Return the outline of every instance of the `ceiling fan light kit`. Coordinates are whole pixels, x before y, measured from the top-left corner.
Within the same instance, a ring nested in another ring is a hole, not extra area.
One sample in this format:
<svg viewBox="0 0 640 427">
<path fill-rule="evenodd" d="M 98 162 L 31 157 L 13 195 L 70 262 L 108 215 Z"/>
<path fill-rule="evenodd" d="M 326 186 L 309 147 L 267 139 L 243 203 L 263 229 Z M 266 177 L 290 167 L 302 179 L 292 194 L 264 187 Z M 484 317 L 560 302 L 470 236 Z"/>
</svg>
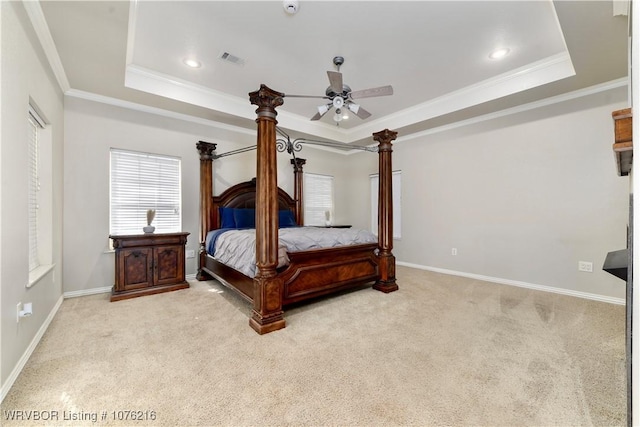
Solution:
<svg viewBox="0 0 640 427">
<path fill-rule="evenodd" d="M 333 62 L 338 71 L 327 71 L 327 75 L 329 80 L 329 86 L 325 92 L 325 96 L 289 95 L 284 96 L 303 98 L 320 98 L 330 100 L 330 103 L 324 104 L 317 107 L 318 112 L 311 118 L 312 121 L 319 120 L 332 108 L 336 108 L 336 113 L 332 119 L 338 123 L 349 116 L 345 113 L 343 116 L 342 109 L 344 107 L 362 119 L 368 118 L 372 115 L 359 105 L 354 103 L 352 100 L 362 98 L 393 95 L 393 89 L 391 85 L 356 91 L 352 91 L 350 87 L 343 83 L 342 73 L 339 71 L 341 66 L 345 60 L 343 56 L 337 56 L 333 58 Z M 285 6 L 290 2 L 285 1 Z"/>
<path fill-rule="evenodd" d="M 326 104 L 328 105 L 321 105 L 317 107 L 318 111 L 318 112 L 320 115 L 324 115 L 330 108 L 331 104 Z"/>
</svg>

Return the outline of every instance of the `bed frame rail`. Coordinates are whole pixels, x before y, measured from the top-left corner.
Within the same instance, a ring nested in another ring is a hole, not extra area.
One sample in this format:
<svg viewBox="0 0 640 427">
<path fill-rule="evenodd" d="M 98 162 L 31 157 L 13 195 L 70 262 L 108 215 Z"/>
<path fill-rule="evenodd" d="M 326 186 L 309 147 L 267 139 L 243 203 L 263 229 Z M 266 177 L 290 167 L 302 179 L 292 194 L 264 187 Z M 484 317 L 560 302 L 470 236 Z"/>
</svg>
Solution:
<svg viewBox="0 0 640 427">
<path fill-rule="evenodd" d="M 201 163 L 200 204 L 201 227 L 198 279 L 204 281 L 212 275 L 225 284 L 238 289 L 245 298 L 253 302 L 253 311 L 249 324 L 259 335 L 286 327 L 282 307 L 285 305 L 374 281 L 373 288 L 386 293 L 399 289 L 394 274 L 396 261 L 393 254 L 392 162 L 391 163 L 392 142 L 398 134 L 387 129 L 373 134 L 373 139 L 379 143 L 378 244 L 360 245 L 346 249 L 343 247 L 289 254 L 291 263 L 283 272 L 277 269 L 277 251 L 278 251 L 278 210 L 282 207 L 283 191 L 277 186 L 277 161 L 276 161 L 276 107 L 282 105 L 284 96 L 262 84 L 258 90 L 249 94 L 250 103 L 257 106 L 257 157 L 256 182 L 255 182 L 257 276 L 253 280 L 236 272 L 229 272 L 205 252 L 206 233 L 220 224 L 214 201 L 212 184 L 212 155 L 216 145 L 211 143 L 198 142 Z M 295 183 L 295 199 L 288 205 L 293 210 L 298 224 L 302 224 L 302 168 L 305 159 L 297 159 L 293 162 L 296 183 Z M 234 277 L 235 273 L 244 278 Z"/>
</svg>

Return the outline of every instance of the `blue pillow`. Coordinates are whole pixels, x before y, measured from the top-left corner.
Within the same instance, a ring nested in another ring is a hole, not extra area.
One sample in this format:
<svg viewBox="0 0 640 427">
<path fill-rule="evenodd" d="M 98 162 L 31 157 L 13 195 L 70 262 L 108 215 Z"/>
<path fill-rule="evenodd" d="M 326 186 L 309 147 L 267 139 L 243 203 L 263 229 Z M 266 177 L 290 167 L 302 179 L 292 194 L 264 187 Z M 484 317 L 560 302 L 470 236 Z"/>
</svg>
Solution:
<svg viewBox="0 0 640 427">
<path fill-rule="evenodd" d="M 234 209 L 234 217 L 236 228 L 255 228 L 255 209 Z"/>
<path fill-rule="evenodd" d="M 288 210 L 281 210 L 278 212 L 279 228 L 296 227 L 297 225 L 292 211 Z"/>
<path fill-rule="evenodd" d="M 234 211 L 237 209 L 231 208 L 219 207 L 220 223 L 220 228 L 236 228 L 236 223 L 234 217 Z"/>
</svg>

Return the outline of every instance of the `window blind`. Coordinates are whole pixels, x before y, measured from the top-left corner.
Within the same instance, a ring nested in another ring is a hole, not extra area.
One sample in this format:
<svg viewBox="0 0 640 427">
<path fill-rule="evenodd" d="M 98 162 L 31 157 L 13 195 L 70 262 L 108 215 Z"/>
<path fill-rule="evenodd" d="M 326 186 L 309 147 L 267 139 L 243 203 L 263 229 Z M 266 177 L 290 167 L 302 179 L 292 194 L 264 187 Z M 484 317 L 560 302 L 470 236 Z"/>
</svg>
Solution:
<svg viewBox="0 0 640 427">
<path fill-rule="evenodd" d="M 28 192 L 28 220 L 29 242 L 29 272 L 40 266 L 40 262 L 38 254 L 38 193 L 40 188 L 38 164 L 38 130 L 42 128 L 41 121 L 35 112 L 30 110 L 28 116 Z"/>
<path fill-rule="evenodd" d="M 154 154 L 112 149 L 111 154 L 110 227 L 110 234 L 122 235 L 142 233 L 142 228 L 147 225 L 146 211 L 153 208 L 156 212 L 152 225 L 156 227 L 155 232 L 181 232 L 181 162 L 179 158 Z"/>
<path fill-rule="evenodd" d="M 327 220 L 333 219 L 333 176 L 304 173 L 304 219 L 305 225 L 325 225 Z"/>
</svg>

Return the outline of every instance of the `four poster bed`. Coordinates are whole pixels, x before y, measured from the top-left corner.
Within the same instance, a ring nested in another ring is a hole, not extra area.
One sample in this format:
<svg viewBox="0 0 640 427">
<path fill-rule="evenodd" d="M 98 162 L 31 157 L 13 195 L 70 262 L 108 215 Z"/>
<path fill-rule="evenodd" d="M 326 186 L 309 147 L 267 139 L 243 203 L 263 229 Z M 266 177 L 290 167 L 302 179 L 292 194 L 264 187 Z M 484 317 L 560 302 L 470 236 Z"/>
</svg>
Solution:
<svg viewBox="0 0 640 427">
<path fill-rule="evenodd" d="M 348 245 L 296 251 L 284 250 L 279 238 L 306 228 L 302 227 L 298 230 L 279 228 L 285 221 L 294 226 L 303 224 L 302 184 L 304 159 L 294 157 L 291 161 L 294 171 L 294 199 L 277 186 L 276 143 L 276 107 L 282 104 L 284 95 L 262 85 L 259 90 L 249 94 L 251 103 L 257 106 L 257 174 L 254 180 L 235 185 L 218 196 L 213 196 L 213 166 L 216 144 L 201 141 L 197 145 L 200 157 L 200 244 L 197 280 L 206 280 L 212 277 L 236 291 L 253 304 L 253 312 L 249 323 L 256 332 L 263 334 L 286 327 L 282 308 L 290 304 L 349 289 L 372 284 L 374 289 L 387 293 L 397 290 L 395 275 L 395 258 L 392 253 L 392 235 L 391 146 L 397 132 L 386 130 L 373 134 L 374 140 L 379 142 L 379 178 L 378 241 L 352 239 Z M 212 231 L 228 227 L 230 211 L 238 221 L 249 213 L 252 217 L 249 226 L 256 230 L 238 230 L 237 233 L 255 242 L 255 274 L 233 268 L 211 255 L 212 241 L 222 239 L 222 234 Z M 334 229 L 322 229 L 324 235 Z"/>
</svg>

